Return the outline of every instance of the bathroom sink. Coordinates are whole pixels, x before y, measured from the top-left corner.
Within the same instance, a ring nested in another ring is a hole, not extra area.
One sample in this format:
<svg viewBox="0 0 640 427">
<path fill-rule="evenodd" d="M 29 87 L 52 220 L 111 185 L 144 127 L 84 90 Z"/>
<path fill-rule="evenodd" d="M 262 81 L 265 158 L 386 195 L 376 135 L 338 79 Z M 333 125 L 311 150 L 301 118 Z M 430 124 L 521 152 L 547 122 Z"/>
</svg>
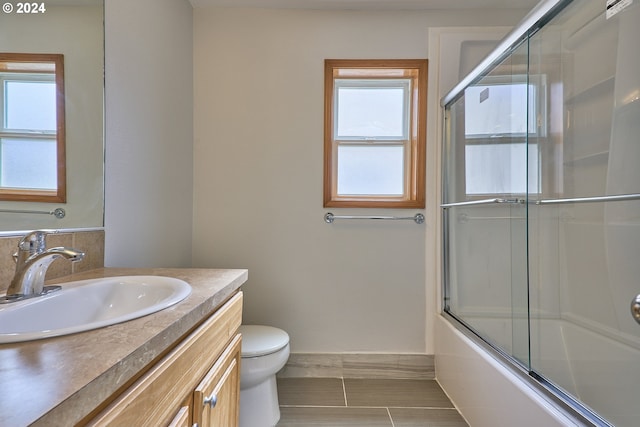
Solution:
<svg viewBox="0 0 640 427">
<path fill-rule="evenodd" d="M 164 309 L 183 300 L 191 293 L 191 286 L 180 279 L 158 276 L 122 276 L 61 283 L 62 289 L 50 294 L 0 306 L 0 343 L 7 343 L 33 340 L 85 331 L 115 324 L 141 317 Z"/>
</svg>

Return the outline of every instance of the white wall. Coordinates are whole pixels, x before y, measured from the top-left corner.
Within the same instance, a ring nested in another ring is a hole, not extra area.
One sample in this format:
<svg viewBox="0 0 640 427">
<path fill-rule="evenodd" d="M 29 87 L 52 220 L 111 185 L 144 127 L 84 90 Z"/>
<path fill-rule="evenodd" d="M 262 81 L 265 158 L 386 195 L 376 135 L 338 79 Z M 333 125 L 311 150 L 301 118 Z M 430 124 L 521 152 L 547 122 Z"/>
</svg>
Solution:
<svg viewBox="0 0 640 427">
<path fill-rule="evenodd" d="M 323 89 L 323 59 L 328 58 L 428 58 L 428 29 L 434 26 L 481 25 L 514 25 L 527 11 L 431 11 L 383 12 L 228 9 L 195 9 L 194 18 L 195 105 L 193 262 L 196 267 L 249 267 L 249 281 L 245 287 L 245 322 L 258 322 L 282 327 L 290 333 L 293 352 L 368 352 L 433 353 L 432 316 L 435 310 L 436 282 L 426 285 L 425 256 L 434 254 L 434 223 L 419 226 L 411 222 L 337 222 L 330 226 L 321 219 L 325 212 L 413 215 L 415 211 L 347 210 L 322 209 Z M 433 209 L 437 188 L 428 182 L 427 204 Z M 431 154 L 439 141 L 429 140 Z M 429 179 L 435 180 L 436 170 L 429 170 Z M 430 96 L 431 109 L 438 101 Z"/>
<path fill-rule="evenodd" d="M 106 0 L 105 20 L 106 94 L 106 179 L 105 212 L 106 244 L 105 263 L 109 266 L 189 266 L 191 261 L 193 154 L 193 102 L 192 9 L 187 0 Z"/>
</svg>

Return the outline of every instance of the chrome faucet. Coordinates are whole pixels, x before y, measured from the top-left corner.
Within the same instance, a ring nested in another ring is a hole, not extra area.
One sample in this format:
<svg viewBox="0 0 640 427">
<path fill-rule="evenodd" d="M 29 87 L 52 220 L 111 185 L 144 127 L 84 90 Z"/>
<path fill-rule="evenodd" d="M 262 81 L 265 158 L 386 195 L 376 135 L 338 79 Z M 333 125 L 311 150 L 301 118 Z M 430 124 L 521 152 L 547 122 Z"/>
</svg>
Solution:
<svg viewBox="0 0 640 427">
<path fill-rule="evenodd" d="M 57 247 L 46 249 L 46 237 L 49 232 L 38 230 L 28 234 L 22 239 L 18 245 L 18 250 L 14 255 L 16 266 L 15 274 L 7 291 L 5 299 L 10 299 L 14 300 L 28 298 L 42 295 L 52 290 L 59 289 L 59 287 L 44 287 L 44 281 L 47 270 L 50 264 L 55 260 L 59 258 L 64 258 L 74 262 L 84 259 L 84 252 L 69 248 Z"/>
</svg>

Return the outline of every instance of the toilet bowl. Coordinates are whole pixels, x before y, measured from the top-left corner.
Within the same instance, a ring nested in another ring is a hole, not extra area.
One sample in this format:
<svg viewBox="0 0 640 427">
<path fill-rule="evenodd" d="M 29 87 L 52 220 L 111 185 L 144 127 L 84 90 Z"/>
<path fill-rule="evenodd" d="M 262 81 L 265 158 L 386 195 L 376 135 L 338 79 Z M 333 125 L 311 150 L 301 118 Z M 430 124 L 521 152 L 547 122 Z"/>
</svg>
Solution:
<svg viewBox="0 0 640 427">
<path fill-rule="evenodd" d="M 276 373 L 283 368 L 289 358 L 289 337 L 287 333 L 277 328 L 258 325 L 241 325 L 240 330 L 242 337 L 240 385 L 240 410 L 239 427 L 272 427 L 276 425 L 280 417 L 276 379 Z"/>
</svg>

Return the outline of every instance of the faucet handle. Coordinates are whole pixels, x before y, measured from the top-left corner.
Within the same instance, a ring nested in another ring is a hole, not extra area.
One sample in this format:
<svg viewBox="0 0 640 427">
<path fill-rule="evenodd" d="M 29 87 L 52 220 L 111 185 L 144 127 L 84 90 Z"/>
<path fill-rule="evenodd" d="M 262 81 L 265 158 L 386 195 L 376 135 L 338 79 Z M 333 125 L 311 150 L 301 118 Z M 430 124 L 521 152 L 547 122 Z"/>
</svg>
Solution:
<svg viewBox="0 0 640 427">
<path fill-rule="evenodd" d="M 54 230 L 38 230 L 31 232 L 24 236 L 18 245 L 19 251 L 28 252 L 30 255 L 43 252 L 46 250 L 46 238 L 47 234 L 53 233 L 57 232 Z"/>
</svg>

